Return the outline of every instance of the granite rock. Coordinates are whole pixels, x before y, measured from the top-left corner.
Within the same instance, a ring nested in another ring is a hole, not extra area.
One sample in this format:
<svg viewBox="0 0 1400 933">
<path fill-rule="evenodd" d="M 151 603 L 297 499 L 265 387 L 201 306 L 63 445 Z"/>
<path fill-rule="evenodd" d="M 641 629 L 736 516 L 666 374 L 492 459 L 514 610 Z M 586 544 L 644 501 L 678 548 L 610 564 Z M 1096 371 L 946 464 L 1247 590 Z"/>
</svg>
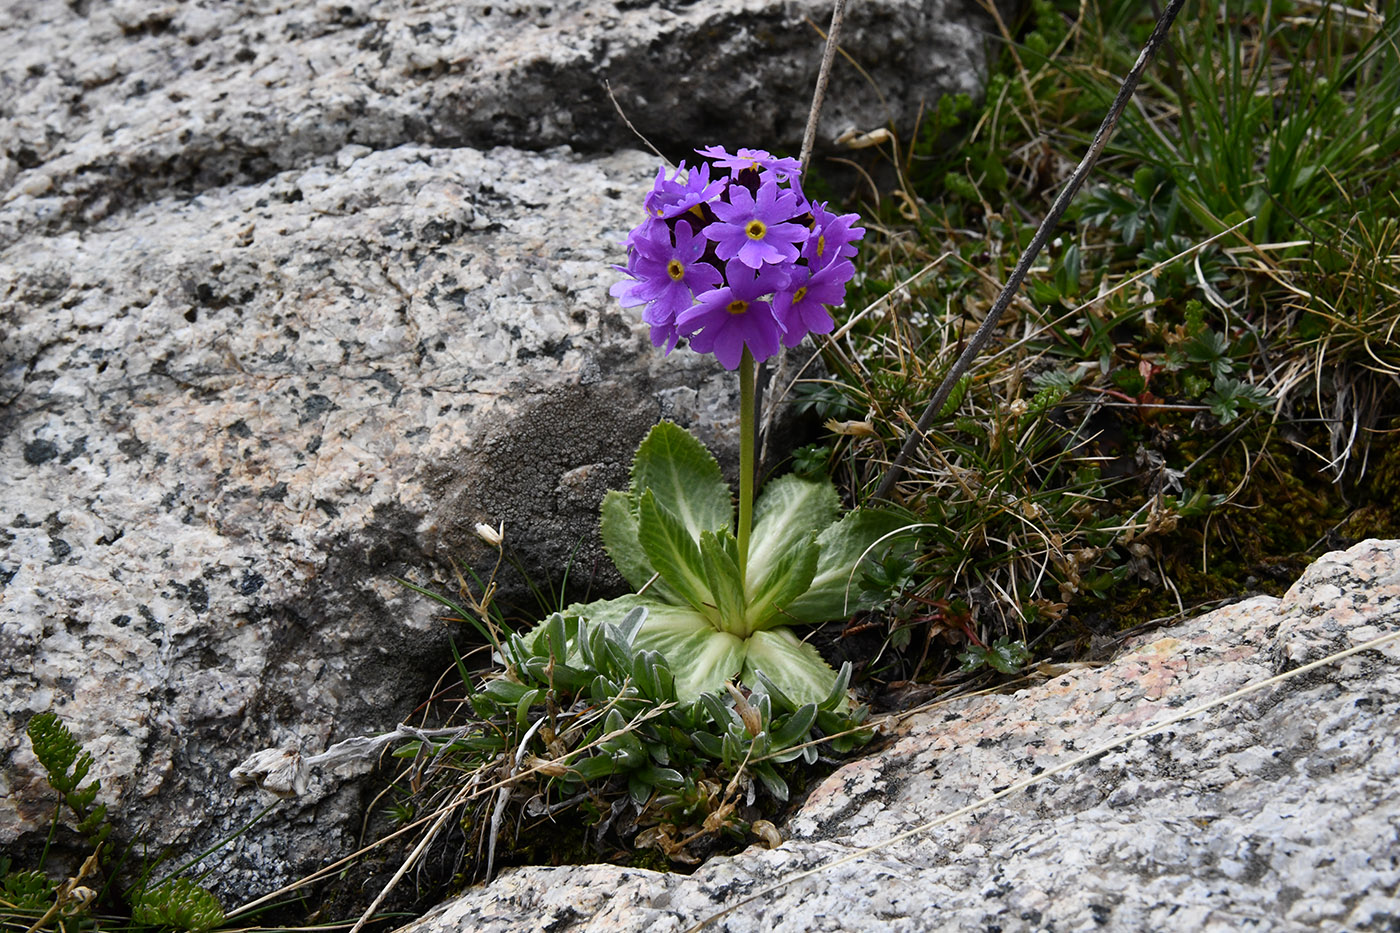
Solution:
<svg viewBox="0 0 1400 933">
<path fill-rule="evenodd" d="M 843 767 L 818 786 L 782 828 L 784 844 L 711 860 L 690 876 L 604 866 L 517 869 L 442 906 L 405 930 L 414 933 L 494 933 L 546 929 L 671 932 L 701 924 L 713 931 L 1092 930 L 1393 930 L 1400 921 L 1400 642 L 1394 641 L 1185 719 L 934 828 L 882 846 L 901 834 L 1183 711 L 1400 628 L 1400 541 L 1368 541 L 1319 559 L 1282 599 L 1259 596 L 1137 638 L 1105 666 L 1070 669 L 1011 694 L 954 700 L 901 719 L 886 749 Z"/>
<path fill-rule="evenodd" d="M 394 577 L 448 588 L 457 558 L 489 569 L 492 553 L 471 535 L 476 522 L 501 523 L 529 573 L 548 581 L 573 561 L 572 580 L 605 589 L 614 581 L 593 532 L 601 492 L 622 483 L 634 444 L 660 416 L 682 421 L 723 452 L 734 446 L 733 379 L 703 359 L 655 354 L 638 322 L 608 299 L 612 263 L 657 165 L 616 117 L 602 82 L 608 80 L 634 123 L 677 158 L 699 143 L 796 148 L 821 42 L 806 21 L 825 22 L 824 1 L 728 0 L 719 3 L 335 2 L 11 1 L 0 27 L 0 678 L 0 846 L 24 858 L 42 844 L 52 801 L 22 730 L 32 712 L 56 710 L 90 751 L 120 835 L 180 852 L 226 838 L 264 803 L 230 785 L 227 771 L 248 753 L 273 745 L 319 750 L 338 738 L 387 729 L 422 699 L 447 663 L 446 628 L 427 601 L 407 594 Z M 886 102 L 843 65 L 821 134 L 911 120 L 922 98 L 977 87 L 986 21 L 971 0 L 883 0 L 854 5 L 845 48 L 872 71 Z M 361 822 L 364 784 L 327 782 L 282 809 L 205 863 L 228 900 L 268 890 L 350 850 Z"/>
<path fill-rule="evenodd" d="M 9 24 L 0 27 L 0 153 L 0 189 L 11 203 L 0 215 L 0 245 L 35 229 L 63 229 L 96 221 L 137 199 L 258 180 L 353 144 L 380 150 L 410 143 L 439 148 L 508 146 L 533 149 L 564 145 L 587 152 L 637 146 L 636 137 L 617 116 L 608 86 L 636 128 L 675 159 L 710 141 L 797 150 L 804 129 L 824 30 L 831 14 L 828 0 L 725 0 L 718 2 L 476 0 L 428 4 L 342 0 L 274 4 L 249 0 L 77 2 L 8 2 Z M 866 75 L 840 60 L 820 129 L 826 149 L 843 130 L 894 126 L 911 133 L 918 113 L 945 92 L 977 92 L 984 67 L 984 48 L 991 23 L 976 0 L 878 0 L 851 5 L 842 46 Z"/>
</svg>

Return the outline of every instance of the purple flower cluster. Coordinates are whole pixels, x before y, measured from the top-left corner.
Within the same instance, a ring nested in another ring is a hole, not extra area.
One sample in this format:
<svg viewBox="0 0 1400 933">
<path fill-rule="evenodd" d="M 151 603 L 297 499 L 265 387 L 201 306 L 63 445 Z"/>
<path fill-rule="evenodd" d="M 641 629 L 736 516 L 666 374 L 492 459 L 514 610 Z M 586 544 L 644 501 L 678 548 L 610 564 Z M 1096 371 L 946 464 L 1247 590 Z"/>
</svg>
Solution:
<svg viewBox="0 0 1400 933">
<path fill-rule="evenodd" d="M 826 308 L 843 304 L 846 284 L 854 274 L 855 242 L 864 236 L 856 214 L 837 215 L 804 197 L 799 186 L 800 166 L 796 159 L 774 157 L 762 150 L 740 149 L 736 156 L 717 146 L 695 151 L 710 160 L 688 169 L 684 160 L 671 178 L 662 167 L 644 203 L 647 218 L 628 234 L 628 265 L 614 267 L 629 276 L 610 290 L 625 308 L 644 305 L 643 320 L 650 326 L 652 343 L 669 353 L 683 336 L 696 352 L 711 353 L 728 369 L 738 368 L 746 346 L 756 361 L 767 360 L 783 346 L 796 346 L 808 333 L 830 334 L 834 323 Z"/>
</svg>

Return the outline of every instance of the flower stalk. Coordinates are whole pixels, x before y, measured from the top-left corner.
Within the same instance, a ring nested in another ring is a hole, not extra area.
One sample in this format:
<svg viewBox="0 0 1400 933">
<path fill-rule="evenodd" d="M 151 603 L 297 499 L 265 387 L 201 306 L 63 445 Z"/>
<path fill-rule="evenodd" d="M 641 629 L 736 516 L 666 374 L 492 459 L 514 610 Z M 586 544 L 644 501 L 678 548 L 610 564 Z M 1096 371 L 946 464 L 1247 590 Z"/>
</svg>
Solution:
<svg viewBox="0 0 1400 933">
<path fill-rule="evenodd" d="M 738 565 L 742 592 L 748 593 L 748 558 L 756 477 L 755 450 L 755 408 L 756 362 L 746 346 L 741 360 L 739 372 L 740 392 L 740 470 L 737 537 L 738 543 Z"/>
</svg>

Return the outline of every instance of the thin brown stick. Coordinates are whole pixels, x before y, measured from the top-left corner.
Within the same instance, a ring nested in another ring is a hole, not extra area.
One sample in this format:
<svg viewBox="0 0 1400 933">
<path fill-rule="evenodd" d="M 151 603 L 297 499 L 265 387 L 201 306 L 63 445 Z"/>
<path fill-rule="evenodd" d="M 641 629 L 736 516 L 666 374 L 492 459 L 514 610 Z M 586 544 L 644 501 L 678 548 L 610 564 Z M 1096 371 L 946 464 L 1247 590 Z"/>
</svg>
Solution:
<svg viewBox="0 0 1400 933">
<path fill-rule="evenodd" d="M 988 314 L 944 379 L 883 477 L 873 496 L 875 500 L 888 499 L 914 451 L 925 438 L 930 427 L 956 385 L 989 341 L 1001 317 L 1017 293 L 1032 264 L 1048 241 L 1056 224 L 1085 180 L 1114 130 L 1146 67 L 1165 40 L 1184 0 L 1172 0 L 1163 12 L 1137 60 L 1127 76 L 1085 155 L 1053 203 Z"/>
<path fill-rule="evenodd" d="M 804 176 L 809 166 L 817 129 L 835 55 L 840 31 L 844 18 L 846 0 L 834 0 L 832 19 L 828 30 L 821 63 L 814 91 L 812 102 L 799 156 L 802 172 Z"/>
<path fill-rule="evenodd" d="M 799 155 L 801 174 L 805 175 L 809 166 L 817 129 L 835 55 L 840 31 L 844 18 L 846 0 L 834 0 L 831 24 L 825 36 L 825 44 Z M 758 455 L 755 459 L 755 469 L 760 472 L 767 452 L 767 440 L 776 410 L 776 402 L 765 403 L 764 398 L 771 380 L 767 362 L 760 364 L 756 386 L 755 411 L 759 413 L 753 428 Z M 776 361 L 780 378 L 785 367 L 786 355 L 780 354 Z"/>
</svg>

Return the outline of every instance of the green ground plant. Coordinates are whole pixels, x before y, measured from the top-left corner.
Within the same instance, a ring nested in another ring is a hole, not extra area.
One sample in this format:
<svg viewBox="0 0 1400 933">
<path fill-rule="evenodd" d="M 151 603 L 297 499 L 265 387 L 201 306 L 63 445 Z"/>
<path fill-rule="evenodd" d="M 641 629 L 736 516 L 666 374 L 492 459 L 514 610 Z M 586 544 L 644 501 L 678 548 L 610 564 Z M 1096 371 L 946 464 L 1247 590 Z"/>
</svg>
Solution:
<svg viewBox="0 0 1400 933">
<path fill-rule="evenodd" d="M 0 859 L 0 928 L 35 933 L 47 929 L 64 930 L 74 926 L 135 931 L 171 930 L 203 933 L 224 925 L 223 905 L 204 887 L 175 873 L 159 881 L 151 880 L 155 865 L 148 865 L 135 882 L 123 885 L 116 883 L 125 857 L 113 852 L 110 839 L 112 831 L 105 805 L 96 802 L 102 782 L 87 778 L 95 762 L 55 713 L 33 715 L 25 729 L 34 754 L 44 769 L 48 782 L 58 796 L 52 827 L 37 868 L 16 868 L 9 858 Z M 81 837 L 89 852 L 77 870 L 66 877 L 48 874 L 50 847 L 64 827 L 64 812 L 71 818 L 68 830 Z"/>
<path fill-rule="evenodd" d="M 884 631 L 881 645 L 854 638 L 845 656 L 878 658 L 860 672 L 885 681 L 959 681 L 970 667 L 1016 667 L 995 645 L 1028 649 L 1022 658 L 1076 659 L 1125 630 L 1207 602 L 1285 586 L 1313 555 L 1362 536 L 1397 533 L 1394 431 L 1400 427 L 1400 366 L 1396 188 L 1400 180 L 1400 22 L 1366 8 L 1231 0 L 1223 4 L 1190 3 L 1058 235 L 897 487 L 896 499 L 917 513 L 922 541 L 904 600 L 881 618 L 846 628 Z M 864 164 L 869 178 L 892 177 L 862 254 L 856 312 L 824 350 L 831 378 L 798 386 L 799 400 L 833 420 L 830 439 L 802 453 L 808 469 L 817 450 L 859 502 L 871 493 L 964 341 L 979 322 L 1097 123 L 1153 22 L 1140 3 L 1034 1 L 1022 22 L 1007 24 L 1007 42 L 984 101 L 947 98 L 931 110 L 910 146 L 893 141 Z"/>
</svg>

